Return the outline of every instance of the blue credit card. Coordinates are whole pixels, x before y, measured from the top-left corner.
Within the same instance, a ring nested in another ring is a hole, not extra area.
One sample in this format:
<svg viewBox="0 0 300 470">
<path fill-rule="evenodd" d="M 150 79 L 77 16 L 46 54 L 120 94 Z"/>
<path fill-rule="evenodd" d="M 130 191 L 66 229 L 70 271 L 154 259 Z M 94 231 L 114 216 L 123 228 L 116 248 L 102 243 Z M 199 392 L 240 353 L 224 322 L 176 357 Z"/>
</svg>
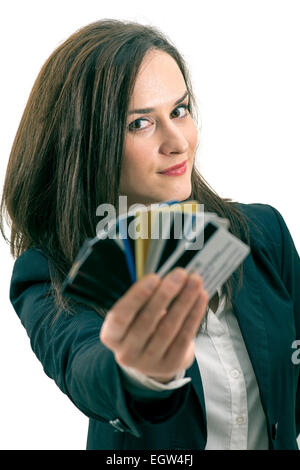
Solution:
<svg viewBox="0 0 300 470">
<path fill-rule="evenodd" d="M 131 280 L 133 283 L 136 282 L 137 278 L 135 265 L 134 246 L 135 240 L 131 238 L 128 232 L 128 222 L 133 220 L 135 216 L 131 216 L 127 217 L 120 217 L 117 222 L 117 229 L 124 245 L 125 251 L 124 253 L 128 268 Z"/>
</svg>

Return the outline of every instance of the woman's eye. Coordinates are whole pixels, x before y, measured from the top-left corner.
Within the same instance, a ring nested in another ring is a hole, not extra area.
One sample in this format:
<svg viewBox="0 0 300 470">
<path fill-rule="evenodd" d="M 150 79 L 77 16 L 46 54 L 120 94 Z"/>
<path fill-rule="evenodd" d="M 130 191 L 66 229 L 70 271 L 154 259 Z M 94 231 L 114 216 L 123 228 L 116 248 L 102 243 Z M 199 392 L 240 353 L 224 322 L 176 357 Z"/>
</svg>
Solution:
<svg viewBox="0 0 300 470">
<path fill-rule="evenodd" d="M 138 131 L 149 128 L 146 123 L 149 122 L 147 119 L 140 118 L 138 119 L 137 119 L 131 123 L 130 123 L 128 127 L 129 131 Z M 183 104 L 174 109 L 172 113 L 173 116 L 175 112 L 175 118 L 181 118 L 187 115 L 189 110 L 189 105 Z M 143 124 L 144 121 L 144 126 Z"/>
<path fill-rule="evenodd" d="M 147 126 L 143 126 L 141 125 L 142 121 L 147 121 L 144 119 L 138 119 L 134 121 L 128 126 L 129 128 L 129 130 L 138 130 L 143 129 Z"/>
<path fill-rule="evenodd" d="M 184 117 L 187 113 L 187 111 L 189 107 L 189 105 L 184 104 L 179 106 L 173 111 L 174 112 L 172 113 L 177 112 L 177 116 L 175 117 Z M 181 109 L 184 111 L 180 113 L 179 110 Z"/>
</svg>

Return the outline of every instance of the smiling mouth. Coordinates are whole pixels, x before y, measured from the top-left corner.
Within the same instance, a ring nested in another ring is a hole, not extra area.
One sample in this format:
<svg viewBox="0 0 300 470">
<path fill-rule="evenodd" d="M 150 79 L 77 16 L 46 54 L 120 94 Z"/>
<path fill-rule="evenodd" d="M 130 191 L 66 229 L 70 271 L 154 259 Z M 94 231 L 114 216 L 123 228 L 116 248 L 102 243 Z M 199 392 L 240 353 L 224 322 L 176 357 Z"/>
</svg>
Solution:
<svg viewBox="0 0 300 470">
<path fill-rule="evenodd" d="M 159 174 L 166 175 L 175 176 L 179 175 L 184 174 L 186 170 L 186 166 L 187 160 L 185 160 L 185 161 L 177 165 L 175 165 L 166 169 L 166 170 L 159 172 Z"/>
</svg>

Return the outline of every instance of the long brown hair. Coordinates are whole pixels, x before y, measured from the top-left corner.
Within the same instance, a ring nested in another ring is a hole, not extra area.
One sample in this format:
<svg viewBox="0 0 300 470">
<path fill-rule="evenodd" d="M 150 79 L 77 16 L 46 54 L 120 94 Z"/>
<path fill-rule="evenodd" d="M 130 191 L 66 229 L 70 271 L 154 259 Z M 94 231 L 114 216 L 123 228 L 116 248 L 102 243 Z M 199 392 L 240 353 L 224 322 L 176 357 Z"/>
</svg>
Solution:
<svg viewBox="0 0 300 470">
<path fill-rule="evenodd" d="M 48 256 L 51 278 L 51 286 L 57 309 L 72 312 L 72 303 L 61 294 L 62 283 L 84 240 L 94 236 L 97 224 L 96 208 L 102 203 L 111 203 L 118 209 L 119 184 L 128 106 L 140 65 L 146 53 L 153 49 L 165 51 L 173 57 L 182 72 L 190 98 L 190 113 L 197 122 L 197 107 L 186 63 L 174 44 L 157 28 L 128 21 L 105 19 L 85 26 L 73 34 L 53 52 L 42 68 L 35 82 L 22 117 L 12 148 L 8 164 L 1 203 L 0 224 L 2 235 L 9 244 L 12 256 L 17 257 L 30 247 L 39 247 Z M 192 174 L 192 189 L 191 198 L 203 203 L 206 211 L 212 211 L 230 220 L 230 232 L 249 244 L 248 228 L 245 217 L 232 200 L 219 197 L 194 167 Z M 232 299 L 232 277 L 224 284 L 224 292 Z M 10 240 L 5 235 L 5 219 L 10 227 Z M 239 287 L 242 281 L 242 266 L 238 271 Z"/>
</svg>

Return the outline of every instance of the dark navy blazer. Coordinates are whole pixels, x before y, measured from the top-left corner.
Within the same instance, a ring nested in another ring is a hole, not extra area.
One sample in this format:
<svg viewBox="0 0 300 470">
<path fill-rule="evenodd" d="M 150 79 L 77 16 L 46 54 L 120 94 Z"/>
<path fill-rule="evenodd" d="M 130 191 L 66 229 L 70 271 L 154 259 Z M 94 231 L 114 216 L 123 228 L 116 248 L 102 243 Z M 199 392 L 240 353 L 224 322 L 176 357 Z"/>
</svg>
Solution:
<svg viewBox="0 0 300 470">
<path fill-rule="evenodd" d="M 207 437 L 205 403 L 200 373 L 196 359 L 186 373 L 192 380 L 181 388 L 169 391 L 144 391 L 125 388 L 120 370 L 111 351 L 100 342 L 99 333 L 103 320 L 92 308 L 78 305 L 78 313 L 72 316 L 62 313 L 58 320 L 54 321 L 52 297 L 45 295 L 49 291 L 50 281 L 47 258 L 39 248 L 30 248 L 15 261 L 11 282 L 10 299 L 30 339 L 32 349 L 42 364 L 45 372 L 90 420 L 87 444 L 87 449 L 131 450 L 148 449 L 204 449 Z M 295 340 L 300 339 L 300 264 L 299 257 L 288 229 L 280 213 L 269 204 L 237 204 L 248 218 L 251 238 L 251 252 L 244 262 L 244 276 L 243 287 L 233 296 L 233 309 L 240 327 L 256 377 L 267 422 L 270 449 L 297 449 L 296 438 L 300 431 L 299 356 L 295 347 Z"/>
</svg>

